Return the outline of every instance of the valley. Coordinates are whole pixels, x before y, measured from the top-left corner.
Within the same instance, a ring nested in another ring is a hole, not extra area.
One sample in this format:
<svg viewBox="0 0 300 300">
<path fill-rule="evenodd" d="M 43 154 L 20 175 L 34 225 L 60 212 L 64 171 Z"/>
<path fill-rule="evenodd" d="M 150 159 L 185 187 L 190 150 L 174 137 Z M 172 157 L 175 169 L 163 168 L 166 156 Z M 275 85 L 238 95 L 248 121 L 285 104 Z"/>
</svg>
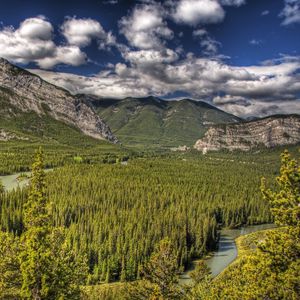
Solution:
<svg viewBox="0 0 300 300">
<path fill-rule="evenodd" d="M 248 121 L 222 111 L 205 102 L 187 99 L 168 101 L 155 97 L 115 99 L 101 99 L 84 95 L 72 95 L 67 91 L 50 84 L 33 74 L 0 60 L 0 214 L 1 242 L 5 247 L 0 250 L 0 270 L 4 275 L 0 282 L 0 299 L 22 299 L 18 272 L 22 265 L 15 265 L 13 270 L 9 269 L 10 260 L 22 263 L 14 257 L 24 250 L 34 254 L 36 250 L 21 247 L 18 240 L 36 238 L 35 242 L 54 260 L 50 262 L 45 258 L 46 272 L 69 274 L 75 287 L 76 299 L 101 300 L 135 299 L 132 295 L 147 294 L 145 290 L 155 291 L 159 285 L 151 276 L 157 276 L 157 270 L 168 273 L 158 280 L 163 283 L 167 275 L 174 279 L 170 287 L 174 296 L 165 299 L 212 299 L 223 290 L 223 276 L 233 283 L 237 277 L 231 278 L 231 271 L 237 263 L 229 264 L 236 258 L 236 250 L 232 234 L 244 228 L 257 228 L 276 221 L 270 200 L 262 194 L 260 178 L 264 177 L 267 185 L 274 189 L 276 177 L 280 174 L 280 154 L 287 149 L 292 157 L 299 157 L 299 115 L 283 115 Z M 180 274 L 189 285 L 183 295 L 179 284 Z M 163 271 L 159 259 L 165 256 L 158 251 L 166 251 L 169 261 L 163 262 Z M 67 269 L 72 266 L 72 271 L 52 271 L 52 265 Z M 34 236 L 39 230 L 45 232 L 46 240 Z M 203 265 L 203 259 L 213 252 L 214 256 Z M 63 264 L 59 256 L 53 255 L 58 250 L 65 259 Z M 51 293 L 57 294 L 61 290 L 55 286 Z M 15 279 L 11 287 L 11 273 Z M 230 296 L 238 291 L 229 290 Z M 298 170 L 295 166 L 288 171 Z M 26 177 L 33 168 L 30 178 Z M 151 299 L 147 296 L 138 299 Z M 57 234 L 59 238 L 52 240 Z"/>
</svg>

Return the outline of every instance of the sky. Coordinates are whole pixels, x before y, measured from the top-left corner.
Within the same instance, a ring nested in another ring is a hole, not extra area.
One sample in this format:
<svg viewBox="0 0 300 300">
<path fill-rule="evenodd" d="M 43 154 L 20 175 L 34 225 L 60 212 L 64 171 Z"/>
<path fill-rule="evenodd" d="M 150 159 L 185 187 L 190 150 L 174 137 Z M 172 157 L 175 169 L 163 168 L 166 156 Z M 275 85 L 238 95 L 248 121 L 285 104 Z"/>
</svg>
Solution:
<svg viewBox="0 0 300 300">
<path fill-rule="evenodd" d="M 208 102 L 226 111 L 242 117 L 263 116 L 282 113 L 300 113 L 300 0 L 169 0 L 163 1 L 143 0 L 139 1 L 109 0 L 102 1 L 96 0 L 1 0 L 0 21 L 0 57 L 29 70 L 47 80 L 72 92 L 93 95 L 103 98 L 143 97 L 151 95 L 166 99 L 177 99 L 185 97 Z"/>
</svg>

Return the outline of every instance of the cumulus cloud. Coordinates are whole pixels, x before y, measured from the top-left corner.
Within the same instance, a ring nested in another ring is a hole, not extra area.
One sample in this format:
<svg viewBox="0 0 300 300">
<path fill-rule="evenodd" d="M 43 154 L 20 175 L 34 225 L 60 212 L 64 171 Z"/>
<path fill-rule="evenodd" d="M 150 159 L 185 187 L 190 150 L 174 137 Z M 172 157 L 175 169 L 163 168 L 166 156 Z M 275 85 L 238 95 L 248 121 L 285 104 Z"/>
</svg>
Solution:
<svg viewBox="0 0 300 300">
<path fill-rule="evenodd" d="M 61 27 L 62 32 L 65 37 L 70 45 L 85 46 L 89 45 L 93 39 L 105 39 L 106 34 L 103 28 L 99 22 L 90 18 L 86 19 L 78 19 L 74 17 L 72 18 L 68 17 L 65 21 Z"/>
<path fill-rule="evenodd" d="M 13 62 L 25 64 L 30 62 L 34 62 L 42 68 L 51 68 L 56 65 L 62 63 L 77 66 L 86 62 L 86 55 L 76 46 L 57 46 L 53 41 L 53 26 L 42 16 L 37 17 L 27 19 L 21 23 L 18 29 L 14 29 L 13 27 L 4 27 L 0 32 L 0 56 L 5 58 Z"/>
<path fill-rule="evenodd" d="M 174 34 L 168 27 L 166 21 L 164 20 L 165 14 L 164 10 L 160 4 L 143 4 L 135 6 L 133 10 L 130 15 L 122 18 L 119 23 L 120 27 L 120 32 L 125 35 L 130 45 L 140 49 L 160 49 L 163 47 L 165 39 L 172 39 Z"/>
<path fill-rule="evenodd" d="M 300 0 L 284 0 L 285 4 L 285 5 L 283 9 L 279 15 L 282 19 L 283 17 L 282 25 L 286 26 L 295 23 L 300 23 Z"/>
<path fill-rule="evenodd" d="M 173 13 L 173 18 L 177 23 L 181 23 L 189 25 L 194 26 L 201 23 L 202 24 L 217 23 L 224 19 L 225 13 L 220 3 L 216 0 L 180 0 L 177 4 L 175 9 Z"/>
<path fill-rule="evenodd" d="M 92 94 L 102 97 L 114 97 L 119 98 L 131 96 L 139 97 L 151 95 L 160 96 L 169 96 L 177 92 L 184 92 L 197 99 L 208 101 L 225 110 L 241 116 L 262 115 L 280 112 L 300 112 L 300 101 L 297 97 L 300 92 L 300 82 L 299 77 L 300 61 L 298 57 L 284 57 L 264 65 L 241 67 L 231 66 L 217 59 L 203 58 L 198 58 L 189 53 L 186 58 L 180 59 L 170 50 L 165 52 L 146 50 L 127 52 L 126 63 L 120 63 L 92 77 L 86 77 L 69 74 L 60 74 L 48 72 L 34 71 L 45 79 L 68 89 L 74 93 L 81 93 Z"/>
<path fill-rule="evenodd" d="M 45 57 L 40 59 L 36 61 L 40 67 L 46 69 L 50 69 L 59 64 L 65 64 L 74 66 L 78 66 L 83 64 L 85 63 L 87 58 L 86 54 L 81 51 L 78 47 L 74 46 L 57 46 L 52 56 Z"/>
<path fill-rule="evenodd" d="M 16 30 L 12 27 L 4 27 L 0 32 L 0 56 L 1 56 L 15 62 L 23 63 L 27 63 L 32 60 L 37 61 L 42 58 L 46 56 L 54 56 L 56 47 L 52 40 L 52 36 L 53 28 L 51 24 L 42 17 L 37 17 L 28 19 L 21 23 L 19 28 Z"/>
<path fill-rule="evenodd" d="M 53 33 L 54 29 L 51 23 L 43 16 L 25 19 L 16 30 L 13 26 L 0 28 L 0 57 L 3 57 L 15 63 L 19 63 L 26 64 L 30 62 L 35 62 L 39 67 L 48 69 L 60 64 L 65 64 L 75 66 L 83 65 L 87 60 L 87 55 L 80 49 L 90 44 L 93 38 L 97 40 L 100 49 L 108 49 L 112 46 L 119 47 L 115 37 L 111 32 L 105 32 L 100 23 L 91 19 L 85 19 L 67 18 L 61 27 L 61 32 L 67 40 L 67 44 L 57 45 L 53 40 Z"/>
</svg>

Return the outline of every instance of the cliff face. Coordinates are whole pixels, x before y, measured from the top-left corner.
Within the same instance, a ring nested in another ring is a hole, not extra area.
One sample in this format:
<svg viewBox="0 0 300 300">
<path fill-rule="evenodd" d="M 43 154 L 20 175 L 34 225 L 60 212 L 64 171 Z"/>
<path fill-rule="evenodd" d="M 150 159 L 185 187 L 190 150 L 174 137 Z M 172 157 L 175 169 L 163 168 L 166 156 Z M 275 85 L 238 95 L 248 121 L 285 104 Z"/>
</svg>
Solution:
<svg viewBox="0 0 300 300">
<path fill-rule="evenodd" d="M 112 133 L 110 129 L 94 111 L 92 107 L 88 103 L 76 96 L 71 95 L 68 91 L 57 87 L 43 80 L 39 77 L 13 65 L 4 59 L 0 58 L 0 86 L 9 92 L 9 101 L 11 105 L 24 112 L 33 111 L 40 115 L 48 114 L 55 119 L 67 123 L 76 127 L 87 135 L 97 139 L 106 139 L 112 142 L 117 142 L 116 138 Z"/>
<path fill-rule="evenodd" d="M 216 151 L 222 149 L 247 151 L 259 146 L 272 147 L 285 145 L 296 144 L 300 142 L 300 116 L 294 115 L 288 116 L 274 116 L 255 121 L 233 124 L 229 124 L 221 126 L 210 127 L 203 138 L 199 140 L 195 143 L 194 148 L 205 153 L 208 151 Z"/>
</svg>

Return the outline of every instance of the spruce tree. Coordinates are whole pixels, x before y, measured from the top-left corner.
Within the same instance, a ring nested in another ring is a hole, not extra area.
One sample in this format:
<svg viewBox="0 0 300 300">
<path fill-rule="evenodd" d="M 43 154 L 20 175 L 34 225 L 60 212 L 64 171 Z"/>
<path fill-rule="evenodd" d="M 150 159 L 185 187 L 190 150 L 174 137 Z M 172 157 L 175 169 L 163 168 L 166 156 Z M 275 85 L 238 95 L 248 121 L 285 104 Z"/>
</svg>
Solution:
<svg viewBox="0 0 300 300">
<path fill-rule="evenodd" d="M 32 166 L 32 177 L 30 183 L 30 190 L 28 200 L 24 207 L 24 221 L 25 231 L 21 237 L 21 241 L 24 246 L 24 248 L 20 255 L 21 265 L 21 272 L 23 280 L 21 293 L 24 298 L 37 300 L 45 298 L 49 293 L 52 274 L 51 273 L 51 268 L 53 264 L 53 258 L 51 254 L 51 244 L 50 242 L 51 226 L 48 201 L 46 196 L 45 185 L 45 177 L 43 161 L 42 150 L 40 149 L 36 152 L 35 161 Z"/>
<path fill-rule="evenodd" d="M 22 280 L 21 296 L 25 299 L 33 299 L 37 300 L 44 299 L 79 299 L 80 295 L 79 285 L 83 283 L 87 273 L 87 262 L 84 256 L 76 256 L 75 254 L 66 243 L 64 229 L 62 228 L 53 228 L 51 222 L 51 208 L 46 193 L 45 176 L 42 151 L 40 148 L 36 154 L 35 161 L 32 167 L 32 177 L 30 183 L 30 190 L 28 200 L 24 208 L 24 221 L 25 231 L 21 237 L 22 250 L 19 257 Z"/>
<path fill-rule="evenodd" d="M 176 299 L 183 299 L 183 289 L 179 287 L 178 278 L 178 256 L 170 240 L 168 239 L 163 239 L 158 245 L 152 254 L 148 263 L 144 267 L 142 273 L 143 279 L 128 285 L 128 290 L 127 299 L 140 299 L 138 300 L 147 299 L 159 300 Z"/>
</svg>

